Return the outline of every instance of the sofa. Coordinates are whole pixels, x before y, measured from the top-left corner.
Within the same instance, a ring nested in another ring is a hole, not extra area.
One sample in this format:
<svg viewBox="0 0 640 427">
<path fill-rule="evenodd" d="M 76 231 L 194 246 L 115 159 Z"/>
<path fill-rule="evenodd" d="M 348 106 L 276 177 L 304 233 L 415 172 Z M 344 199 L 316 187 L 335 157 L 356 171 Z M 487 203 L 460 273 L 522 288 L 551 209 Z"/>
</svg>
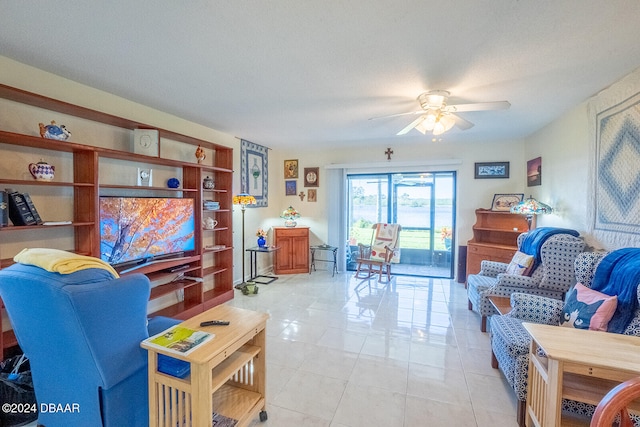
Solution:
<svg viewBox="0 0 640 427">
<path fill-rule="evenodd" d="M 488 317 L 499 313 L 489 300 L 490 295 L 509 297 L 512 293 L 519 292 L 562 300 L 566 292 L 575 284 L 574 263 L 576 256 L 584 250 L 584 239 L 570 234 L 564 233 L 562 229 L 554 229 L 546 228 L 547 232 L 558 232 L 545 239 L 538 250 L 540 259 L 530 276 L 525 274 L 511 274 L 507 272 L 510 265 L 506 263 L 485 260 L 481 261 L 481 271 L 477 274 L 467 277 L 467 285 L 468 305 L 469 309 L 479 313 L 481 317 L 481 331 L 486 333 L 486 326 Z M 537 229 L 531 232 L 519 234 L 517 241 L 520 253 L 529 233 L 546 231 L 541 229 Z"/>
<path fill-rule="evenodd" d="M 565 303 L 560 300 L 532 294 L 514 293 L 511 297 L 512 312 L 501 316 L 493 316 L 490 325 L 490 333 L 492 353 L 492 366 L 501 370 L 510 386 L 514 390 L 518 403 L 517 411 L 518 423 L 521 427 L 525 425 L 528 371 L 529 367 L 529 352 L 531 339 L 521 322 L 529 322 L 552 325 L 559 325 L 563 316 Z M 583 252 L 576 257 L 574 265 L 576 280 L 588 288 L 592 287 L 597 269 L 599 265 L 608 253 L 604 252 Z M 577 415 L 590 417 L 593 413 L 595 406 L 565 399 L 563 403 L 563 410 Z M 636 307 L 630 320 L 622 333 L 626 335 L 640 336 L 640 309 Z M 637 302 L 640 305 L 640 281 L 634 285 L 633 293 Z"/>
<path fill-rule="evenodd" d="M 116 279 L 109 271 L 98 268 L 84 269 L 67 274 L 52 272 L 36 266 L 16 263 L 0 271 L 0 293 L 19 344 L 29 360 L 39 410 L 44 403 L 46 411 L 40 411 L 38 423 L 47 427 L 64 426 L 148 426 L 148 385 L 147 353 L 140 346 L 141 341 L 180 322 L 163 316 L 147 319 L 147 307 L 151 284 L 146 276 L 139 273 Z"/>
</svg>

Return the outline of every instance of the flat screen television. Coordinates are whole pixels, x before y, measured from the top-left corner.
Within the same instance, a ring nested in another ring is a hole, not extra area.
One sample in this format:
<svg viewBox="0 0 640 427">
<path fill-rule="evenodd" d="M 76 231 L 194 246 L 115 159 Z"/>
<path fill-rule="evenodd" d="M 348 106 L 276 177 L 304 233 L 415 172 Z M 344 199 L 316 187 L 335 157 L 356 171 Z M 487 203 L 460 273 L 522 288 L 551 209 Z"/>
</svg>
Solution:
<svg viewBox="0 0 640 427">
<path fill-rule="evenodd" d="M 123 197 L 101 196 L 99 200 L 100 226 L 100 247 L 101 259 L 112 265 L 119 266 L 145 262 L 160 258 L 167 258 L 195 250 L 195 211 L 194 200 L 189 198 L 131 197 Z"/>
</svg>

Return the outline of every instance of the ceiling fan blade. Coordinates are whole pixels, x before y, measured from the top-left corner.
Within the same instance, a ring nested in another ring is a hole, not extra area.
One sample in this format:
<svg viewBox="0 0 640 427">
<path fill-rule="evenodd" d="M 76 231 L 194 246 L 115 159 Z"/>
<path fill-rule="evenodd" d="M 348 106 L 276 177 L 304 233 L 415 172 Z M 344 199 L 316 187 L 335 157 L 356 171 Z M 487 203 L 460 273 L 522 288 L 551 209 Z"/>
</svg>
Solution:
<svg viewBox="0 0 640 427">
<path fill-rule="evenodd" d="M 408 115 L 413 115 L 422 114 L 426 111 L 422 110 L 418 110 L 420 111 L 414 111 L 410 112 L 400 113 L 389 115 L 374 117 L 367 119 L 370 120 L 375 120 L 379 119 L 390 118 Z"/>
<path fill-rule="evenodd" d="M 425 120 L 425 116 L 420 116 L 415 120 L 396 134 L 398 136 L 404 135 L 414 128 L 424 120 Z"/>
<path fill-rule="evenodd" d="M 451 113 L 449 115 L 455 120 L 455 124 L 459 129 L 464 130 L 470 129 L 470 128 L 474 126 L 475 125 L 471 122 L 461 117 Z"/>
<path fill-rule="evenodd" d="M 487 102 L 464 104 L 459 104 L 449 105 L 445 106 L 443 110 L 449 112 L 456 112 L 479 111 L 498 110 L 509 109 L 511 105 L 508 101 L 496 101 L 492 102 Z"/>
</svg>

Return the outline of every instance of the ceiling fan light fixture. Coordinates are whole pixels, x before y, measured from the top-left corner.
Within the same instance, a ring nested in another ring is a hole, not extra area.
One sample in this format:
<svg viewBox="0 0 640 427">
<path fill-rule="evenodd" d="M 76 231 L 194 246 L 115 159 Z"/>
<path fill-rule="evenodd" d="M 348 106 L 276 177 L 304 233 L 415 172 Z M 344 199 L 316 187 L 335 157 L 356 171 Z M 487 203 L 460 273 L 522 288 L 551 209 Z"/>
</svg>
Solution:
<svg viewBox="0 0 640 427">
<path fill-rule="evenodd" d="M 418 100 L 421 106 L 424 110 L 428 110 L 433 108 L 438 109 L 442 108 L 446 103 L 447 98 L 451 94 L 447 91 L 441 90 L 433 90 L 431 91 L 425 92 L 419 95 Z"/>
<path fill-rule="evenodd" d="M 451 116 L 447 115 L 442 115 L 440 118 L 439 123 L 440 123 L 444 126 L 444 130 L 445 132 L 449 130 L 455 125 L 455 121 Z"/>
</svg>

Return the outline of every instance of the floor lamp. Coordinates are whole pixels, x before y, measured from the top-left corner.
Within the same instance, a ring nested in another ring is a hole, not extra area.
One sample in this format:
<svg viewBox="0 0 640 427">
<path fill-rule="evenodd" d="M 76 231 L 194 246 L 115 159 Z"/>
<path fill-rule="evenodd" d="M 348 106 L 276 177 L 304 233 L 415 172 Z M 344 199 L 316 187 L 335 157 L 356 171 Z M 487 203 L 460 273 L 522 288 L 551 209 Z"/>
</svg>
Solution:
<svg viewBox="0 0 640 427">
<path fill-rule="evenodd" d="M 242 214 L 242 282 L 240 286 L 245 286 L 245 211 L 247 205 L 256 205 L 256 199 L 252 196 L 246 193 L 242 193 L 233 197 L 233 205 L 240 205 Z"/>
</svg>

